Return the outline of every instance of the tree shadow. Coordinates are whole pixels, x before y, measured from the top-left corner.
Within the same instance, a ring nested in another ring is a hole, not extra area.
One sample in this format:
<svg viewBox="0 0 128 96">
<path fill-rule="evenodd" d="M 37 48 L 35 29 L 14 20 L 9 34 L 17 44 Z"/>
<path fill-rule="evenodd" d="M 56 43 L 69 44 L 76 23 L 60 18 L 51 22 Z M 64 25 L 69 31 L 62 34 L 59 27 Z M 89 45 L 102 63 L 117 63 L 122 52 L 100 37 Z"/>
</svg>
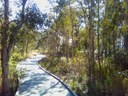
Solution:
<svg viewBox="0 0 128 96">
<path fill-rule="evenodd" d="M 40 72 L 40 68 L 38 69 L 39 68 L 35 68 L 38 66 L 33 66 L 31 65 L 36 65 L 37 61 L 38 61 L 37 58 L 36 56 L 34 59 L 28 59 L 25 61 L 21 62 L 21 68 L 23 64 L 23 68 L 25 68 L 24 64 L 25 66 L 26 64 L 28 68 L 25 69 L 29 69 L 24 73 L 26 73 L 23 79 L 22 78 L 23 82 L 24 83 L 21 83 L 18 89 L 18 94 L 23 96 L 29 96 L 38 94 L 38 96 L 54 96 L 53 92 L 54 94 L 54 92 L 62 95 L 58 95 L 60 96 L 72 96 L 64 86 L 57 80 L 45 72 L 43 73 L 42 69 Z M 29 68 L 30 66 L 30 70 Z M 36 72 L 37 71 L 39 72 Z M 49 94 L 51 95 L 48 95 Z"/>
<path fill-rule="evenodd" d="M 21 84 L 19 88 L 19 93 L 23 93 L 24 92 L 29 91 L 34 88 L 38 87 L 39 84 L 43 84 L 43 82 L 46 82 L 50 80 L 47 78 L 46 77 L 47 74 L 46 73 L 42 74 L 44 73 L 39 73 L 37 74 L 32 74 L 32 76 L 30 76 L 29 80 L 26 81 Z M 26 75 L 26 77 L 27 77 L 27 76 Z M 54 83 L 54 82 L 53 81 L 53 83 Z"/>
<path fill-rule="evenodd" d="M 35 96 L 38 91 L 39 96 L 47 96 L 45 95 L 49 96 L 49 95 L 46 94 L 51 94 L 50 96 L 54 96 L 53 93 L 57 92 L 58 93 L 60 94 L 66 92 L 65 95 L 61 94 L 64 96 L 73 96 L 69 93 L 71 92 L 65 91 L 68 90 L 64 88 L 64 87 L 59 81 L 55 80 L 52 81 L 51 78 L 54 78 L 50 76 L 46 73 L 38 73 L 36 74 L 32 73 L 29 79 L 30 80 L 27 80 L 20 85 L 19 90 L 19 95 L 22 94 L 26 94 L 26 93 L 28 94 L 24 96 L 30 96 L 35 94 Z"/>
<path fill-rule="evenodd" d="M 40 94 L 40 96 L 55 96 L 55 94 L 53 94 L 57 92 L 57 93 L 60 93 L 61 94 L 61 96 L 72 96 L 70 93 L 70 92 L 64 90 L 68 90 L 64 88 L 64 86 L 61 85 L 61 83 L 59 81 L 55 84 L 43 92 L 43 93 Z M 58 90 L 54 90 L 56 87 Z M 56 94 L 56 96 L 59 96 Z M 64 92 L 65 92 L 65 93 Z M 64 94 L 63 94 L 64 93 Z M 64 95 L 65 94 L 65 95 Z M 60 95 L 59 95 L 60 96 Z"/>
</svg>

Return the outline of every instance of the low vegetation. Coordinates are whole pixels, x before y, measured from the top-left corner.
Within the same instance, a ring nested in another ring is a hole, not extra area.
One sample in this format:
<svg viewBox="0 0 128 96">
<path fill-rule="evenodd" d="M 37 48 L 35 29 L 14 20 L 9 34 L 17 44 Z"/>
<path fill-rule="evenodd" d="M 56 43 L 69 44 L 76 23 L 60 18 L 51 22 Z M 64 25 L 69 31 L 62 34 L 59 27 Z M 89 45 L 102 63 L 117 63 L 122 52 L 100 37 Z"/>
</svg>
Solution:
<svg viewBox="0 0 128 96">
<path fill-rule="evenodd" d="M 78 55 L 73 58 L 74 59 L 70 58 L 67 63 L 67 61 L 66 57 L 62 56 L 50 55 L 40 61 L 39 60 L 39 64 L 47 70 L 54 74 L 60 78 L 67 84 L 76 92 L 78 96 L 86 96 L 87 94 L 88 89 L 87 82 L 88 78 L 86 73 L 88 73 L 87 70 L 87 66 L 88 62 L 87 61 L 84 57 L 85 57 L 85 53 L 76 54 Z M 123 65 L 120 66 L 120 64 L 124 64 L 122 63 L 127 61 L 128 60 L 123 60 L 123 62 L 120 62 L 120 59 L 123 59 L 128 58 L 124 56 L 126 56 L 126 53 L 125 55 L 121 53 L 117 53 L 119 54 L 115 56 L 122 56 L 118 60 L 117 57 L 108 57 L 109 58 L 104 59 L 100 69 L 98 63 L 96 63 L 95 74 L 95 81 L 92 89 L 95 95 L 92 96 L 106 96 L 104 95 L 113 96 L 127 96 L 128 92 L 128 88 L 127 84 L 128 80 L 128 73 L 127 68 Z M 123 67 L 123 71 L 122 69 Z M 121 58 L 122 57 L 124 58 Z M 125 68 L 127 69 L 124 69 Z"/>
<path fill-rule="evenodd" d="M 86 69 L 85 62 L 86 62 L 84 58 L 84 54 L 82 53 L 81 53 L 79 54 L 74 58 L 72 59 L 74 60 L 70 59 L 69 60 L 67 63 L 66 57 L 59 57 L 51 55 L 45 58 L 43 58 L 40 62 L 39 60 L 40 65 L 48 70 L 52 73 L 56 75 L 60 78 L 67 84 L 76 92 L 80 95 L 78 96 L 83 96 L 85 91 L 82 90 L 87 90 L 87 85 L 86 87 L 85 82 L 87 79 L 86 73 L 85 75 Z"/>
<path fill-rule="evenodd" d="M 128 96 L 128 4 L 127 0 L 48 0 L 51 6 L 50 12 L 46 14 L 41 12 L 36 4 L 30 4 L 28 1 L 30 0 L 23 0 L 16 2 L 20 9 L 18 10 L 15 18 L 11 22 L 9 13 L 11 13 L 9 6 L 10 5 L 9 0 L 0 0 L 0 2 L 4 5 L 0 7 L 0 38 L 1 44 L 0 48 L 1 56 L 1 64 L 0 75 L 2 75 L 2 78 L 0 78 L 0 83 L 2 82 L 0 89 L 4 96 L 10 96 L 11 91 L 16 91 L 17 83 L 17 72 L 15 71 L 16 65 L 19 61 L 24 59 L 28 54 L 32 50 L 38 50 L 42 53 L 47 55 L 47 58 L 42 59 L 40 62 L 41 66 L 45 67 L 46 69 L 60 77 L 65 82 L 80 96 Z"/>
</svg>

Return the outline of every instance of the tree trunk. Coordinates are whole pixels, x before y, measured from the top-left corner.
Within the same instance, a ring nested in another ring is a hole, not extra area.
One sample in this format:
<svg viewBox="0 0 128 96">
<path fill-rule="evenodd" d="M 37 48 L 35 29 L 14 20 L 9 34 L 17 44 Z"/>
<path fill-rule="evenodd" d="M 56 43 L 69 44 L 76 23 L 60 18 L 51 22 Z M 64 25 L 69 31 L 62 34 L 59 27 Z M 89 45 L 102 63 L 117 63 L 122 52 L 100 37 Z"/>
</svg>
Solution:
<svg viewBox="0 0 128 96">
<path fill-rule="evenodd" d="M 95 68 L 94 53 L 94 35 L 93 30 L 94 28 L 93 25 L 94 27 L 93 22 L 93 18 L 92 14 L 93 12 L 92 5 L 93 7 L 92 2 L 94 1 L 90 0 L 88 3 L 89 14 L 88 21 L 88 65 L 89 63 L 88 68 L 88 78 L 89 78 L 87 83 L 88 87 L 88 95 L 91 96 L 95 96 L 92 94 L 95 94 L 94 86 L 95 80 Z"/>
<path fill-rule="evenodd" d="M 127 34 L 124 38 L 124 47 L 127 53 L 128 53 L 128 36 Z"/>
<path fill-rule="evenodd" d="M 98 53 L 98 58 L 99 70 L 101 70 L 101 66 L 100 57 L 100 34 L 99 30 L 100 24 L 100 16 L 99 18 L 100 12 L 99 13 L 100 9 L 100 0 L 98 0 L 98 23 L 97 28 L 98 26 L 97 31 L 97 41 Z"/>
<path fill-rule="evenodd" d="M 9 58 L 9 54 L 7 50 L 8 50 L 7 46 L 7 42 L 8 36 L 7 38 L 8 24 L 9 20 L 8 16 L 9 12 L 9 0 L 4 0 L 4 22 L 2 27 L 1 38 L 2 36 L 1 41 L 1 60 L 2 74 L 2 96 L 10 96 L 11 94 L 9 83 L 9 77 L 8 79 L 9 69 L 9 64 L 8 66 Z"/>
<path fill-rule="evenodd" d="M 71 36 L 72 40 L 71 53 L 71 57 L 73 60 L 74 56 L 74 38 L 73 34 L 74 28 L 73 29 L 74 25 L 74 24 L 73 20 L 74 22 L 73 17 L 72 8 L 69 0 L 69 4 L 70 14 L 71 26 Z"/>
<path fill-rule="evenodd" d="M 7 49 L 5 45 L 4 47 L 5 44 L 0 47 L 2 47 L 1 50 L 1 60 L 2 74 L 2 92 L 3 96 L 10 96 L 11 94 L 9 83 L 9 78 L 8 77 L 9 71 L 9 67 L 8 63 L 9 59 L 8 57 L 7 50 L 5 49 Z M 2 43 L 5 41 L 1 40 L 4 41 Z"/>
<path fill-rule="evenodd" d="M 8 28 L 9 24 L 9 0 L 4 0 L 4 23 L 2 24 L 1 37 L 1 59 L 2 75 L 2 96 L 11 96 L 11 93 L 9 81 L 9 63 L 8 65 L 9 61 L 9 55 L 14 43 L 14 37 L 17 33 L 18 31 L 22 26 L 23 22 L 20 23 L 19 26 L 17 26 L 16 30 L 11 32 L 10 36 L 8 33 L 9 26 Z M 24 11 L 25 5 L 27 0 L 23 0 L 22 13 L 22 17 L 21 15 L 22 21 L 24 21 Z"/>
</svg>

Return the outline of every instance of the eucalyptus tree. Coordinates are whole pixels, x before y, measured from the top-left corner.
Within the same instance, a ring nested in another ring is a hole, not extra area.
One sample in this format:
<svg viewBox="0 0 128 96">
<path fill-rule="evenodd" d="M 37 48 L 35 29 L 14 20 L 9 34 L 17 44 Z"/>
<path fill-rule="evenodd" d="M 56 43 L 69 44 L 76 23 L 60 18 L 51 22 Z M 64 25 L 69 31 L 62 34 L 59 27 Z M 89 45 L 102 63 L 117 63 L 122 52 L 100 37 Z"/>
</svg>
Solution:
<svg viewBox="0 0 128 96">
<path fill-rule="evenodd" d="M 76 24 L 77 26 L 78 21 L 77 23 L 77 18 L 75 8 L 72 7 L 72 5 L 76 2 L 73 0 L 67 0 L 68 5 L 69 9 L 69 14 L 71 25 L 71 35 L 72 43 L 71 52 L 72 58 L 73 58 L 75 54 L 74 51 L 75 43 L 74 45 L 75 41 L 74 39 L 74 35 L 75 31 L 74 33 L 75 29 L 76 28 L 74 28 Z"/>
<path fill-rule="evenodd" d="M 8 63 L 8 57 L 7 50 L 8 52 L 7 41 L 7 30 L 8 32 L 7 28 L 8 30 L 9 16 L 8 18 L 9 10 L 9 1 L 8 0 L 4 0 L 4 23 L 2 24 L 1 33 L 1 38 L 2 36 L 1 41 L 1 59 L 2 73 L 2 90 L 3 96 L 10 96 L 11 92 L 10 94 L 9 82 L 8 75 L 9 70 Z"/>
<path fill-rule="evenodd" d="M 77 12 L 76 8 L 72 5 L 75 3 L 75 0 L 56 0 L 56 7 L 53 7 L 57 10 L 54 12 L 58 12 L 56 13 L 57 15 L 55 16 L 57 16 L 55 21 L 53 25 L 54 25 L 54 28 L 57 33 L 61 36 L 63 35 L 66 40 L 67 43 L 66 44 L 67 48 L 64 50 L 68 51 L 66 52 L 67 56 L 67 58 L 69 58 L 69 54 L 72 59 L 74 54 L 75 56 L 74 50 L 76 46 L 75 45 L 75 37 L 76 25 L 78 28 L 78 23 L 79 23 L 76 12 Z M 70 46 L 69 41 L 72 41 L 70 42 L 71 44 Z M 59 25 L 61 24 L 62 26 Z M 61 29 L 63 30 L 60 30 Z M 78 30 L 77 31 L 78 33 Z"/>
<path fill-rule="evenodd" d="M 42 25 L 43 21 L 44 21 L 42 13 L 37 9 L 38 8 L 34 6 L 36 5 L 31 6 L 31 8 L 28 7 L 27 10 L 25 6 L 27 1 L 28 0 L 22 0 L 21 3 L 22 8 L 19 14 L 19 18 L 16 20 L 14 20 L 10 21 L 9 18 L 9 0 L 4 0 L 4 17 L 3 15 L 4 19 L 2 24 L 1 33 L 1 58 L 2 74 L 2 90 L 3 96 L 10 96 L 11 94 L 10 88 L 8 74 L 9 76 L 9 63 L 10 53 L 13 46 L 16 41 L 15 40 L 15 36 L 17 36 L 17 33 L 18 35 L 20 29 L 21 29 L 23 25 L 27 25 L 28 27 L 28 24 L 30 28 L 35 28 L 39 25 Z M 36 9 L 38 10 L 35 10 Z"/>
<path fill-rule="evenodd" d="M 86 70 L 84 75 L 88 74 L 88 79 L 87 83 L 88 87 L 88 95 L 91 96 L 106 96 L 110 94 L 112 89 L 114 92 L 111 94 L 116 94 L 115 96 L 117 96 L 117 91 L 115 93 L 115 91 L 111 85 L 112 84 L 117 87 L 120 87 L 118 86 L 113 84 L 114 77 L 117 73 L 115 72 L 119 72 L 118 68 L 114 64 L 119 63 L 118 60 L 120 58 L 119 54 L 115 54 L 120 52 L 120 49 L 124 51 L 125 52 L 127 52 L 128 48 L 128 42 L 127 44 L 128 39 L 127 30 L 128 32 L 127 19 L 127 8 L 128 2 L 125 0 L 53 0 L 56 2 L 54 6 L 55 11 L 54 9 L 55 14 L 53 15 L 54 19 L 50 27 L 47 31 L 48 31 L 47 37 L 45 33 L 44 37 L 46 41 L 47 41 L 49 45 L 48 44 L 49 49 L 53 48 L 54 46 L 53 50 L 48 50 L 53 52 L 62 52 L 63 56 L 64 56 L 68 59 L 67 60 L 74 56 L 75 57 L 74 47 L 80 47 L 80 49 L 84 50 L 85 54 L 84 58 L 88 58 L 88 61 L 86 69 L 88 70 L 86 74 Z M 119 43 L 117 47 L 118 40 L 120 42 L 124 41 L 123 42 L 124 44 Z M 71 45 L 69 42 L 71 38 L 73 42 Z M 59 40 L 62 39 L 62 43 L 61 45 L 59 41 Z M 58 51 L 52 51 L 56 49 L 57 47 Z M 118 57 L 117 61 L 114 59 Z M 75 4 L 78 6 L 74 7 L 74 5 Z M 123 45 L 123 49 L 122 47 L 120 48 L 120 45 L 122 46 Z M 51 44 L 50 46 L 50 42 L 54 42 Z M 127 68 L 123 68 L 123 70 L 128 68 L 126 67 Z M 114 60 L 118 62 L 113 62 Z M 111 87 L 111 90 L 108 89 Z M 84 53 L 80 51 L 77 52 L 79 52 Z M 107 83 L 110 82 L 111 84 Z"/>
<path fill-rule="evenodd" d="M 94 0 L 84 0 L 82 1 L 78 0 L 79 5 L 80 3 L 81 9 L 83 12 L 83 17 L 85 22 L 87 33 L 88 31 L 88 36 L 87 43 L 88 47 L 87 45 L 88 55 L 88 89 L 89 87 L 88 91 L 88 95 L 90 95 L 88 96 L 93 95 L 94 91 L 93 86 L 95 82 L 95 65 L 94 52 L 95 48 L 94 50 L 94 40 L 95 36 L 94 19 L 95 15 L 94 13 L 95 5 Z"/>
</svg>

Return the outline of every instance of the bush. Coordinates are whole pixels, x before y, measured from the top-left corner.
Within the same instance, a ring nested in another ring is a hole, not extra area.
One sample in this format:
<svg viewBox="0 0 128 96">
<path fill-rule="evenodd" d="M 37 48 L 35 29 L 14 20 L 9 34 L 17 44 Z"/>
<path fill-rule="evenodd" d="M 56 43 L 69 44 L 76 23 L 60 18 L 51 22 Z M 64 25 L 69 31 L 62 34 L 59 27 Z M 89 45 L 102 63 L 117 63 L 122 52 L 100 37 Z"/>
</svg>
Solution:
<svg viewBox="0 0 128 96">
<path fill-rule="evenodd" d="M 58 57 L 60 58 L 55 57 L 57 56 L 51 55 L 46 58 L 43 58 L 39 63 L 41 66 L 45 68 L 51 72 L 55 74 L 59 77 L 73 89 L 78 95 L 79 96 L 84 96 L 87 90 L 86 82 L 87 78 L 86 74 L 85 59 L 83 55 L 83 53 L 80 53 L 76 55 L 73 59 L 71 58 L 69 58 L 68 62 L 65 56 L 60 57 L 62 56 Z"/>
</svg>

